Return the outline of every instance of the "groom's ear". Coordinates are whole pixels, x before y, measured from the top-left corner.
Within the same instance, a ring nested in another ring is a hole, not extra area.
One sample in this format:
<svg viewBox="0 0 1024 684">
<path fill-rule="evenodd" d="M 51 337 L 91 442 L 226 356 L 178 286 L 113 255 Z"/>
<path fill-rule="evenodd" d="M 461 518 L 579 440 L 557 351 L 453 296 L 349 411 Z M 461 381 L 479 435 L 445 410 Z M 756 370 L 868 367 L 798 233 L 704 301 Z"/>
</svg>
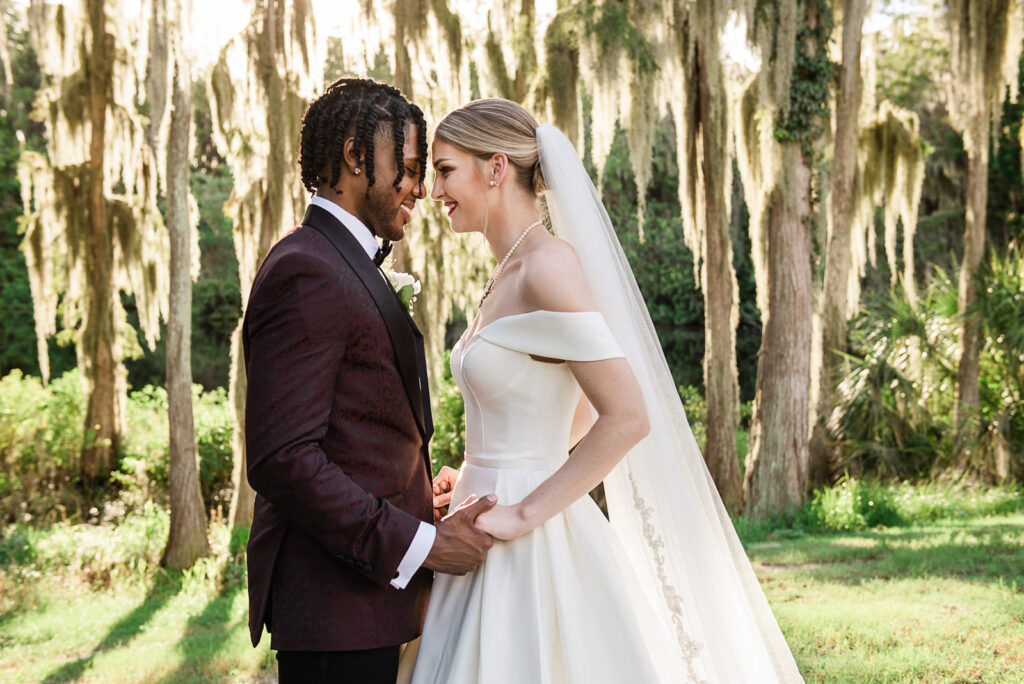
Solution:
<svg viewBox="0 0 1024 684">
<path fill-rule="evenodd" d="M 354 137 L 348 137 L 343 144 L 343 157 L 342 164 L 346 167 L 350 174 L 355 174 L 357 168 L 362 167 L 362 160 L 356 154 Z"/>
</svg>

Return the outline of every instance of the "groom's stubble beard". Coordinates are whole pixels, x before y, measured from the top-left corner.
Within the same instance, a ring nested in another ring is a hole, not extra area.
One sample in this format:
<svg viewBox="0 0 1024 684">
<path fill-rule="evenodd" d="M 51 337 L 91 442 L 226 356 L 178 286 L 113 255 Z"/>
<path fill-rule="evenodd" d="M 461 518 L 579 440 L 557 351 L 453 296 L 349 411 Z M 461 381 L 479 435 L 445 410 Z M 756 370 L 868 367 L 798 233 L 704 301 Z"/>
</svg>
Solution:
<svg viewBox="0 0 1024 684">
<path fill-rule="evenodd" d="M 364 222 L 377 237 L 394 242 L 402 240 L 405 234 L 401 204 L 403 199 L 392 185 L 376 185 L 369 187 L 369 195 L 364 203 L 366 216 L 362 218 Z"/>
</svg>

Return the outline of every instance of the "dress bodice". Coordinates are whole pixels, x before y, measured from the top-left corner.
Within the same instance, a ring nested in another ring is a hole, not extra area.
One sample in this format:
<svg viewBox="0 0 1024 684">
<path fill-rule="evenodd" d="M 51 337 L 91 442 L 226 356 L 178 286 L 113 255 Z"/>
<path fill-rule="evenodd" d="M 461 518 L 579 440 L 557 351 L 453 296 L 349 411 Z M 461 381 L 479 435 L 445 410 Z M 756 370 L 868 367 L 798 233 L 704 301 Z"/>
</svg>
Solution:
<svg viewBox="0 0 1024 684">
<path fill-rule="evenodd" d="M 464 397 L 466 424 L 466 452 L 468 461 L 488 461 L 499 467 L 517 467 L 554 471 L 566 460 L 573 415 L 582 390 L 567 364 L 536 359 L 532 356 L 569 361 L 593 361 L 624 356 L 600 312 L 556 312 L 540 310 L 500 318 L 485 326 L 468 338 L 464 335 L 454 347 L 451 356 L 452 375 Z"/>
</svg>

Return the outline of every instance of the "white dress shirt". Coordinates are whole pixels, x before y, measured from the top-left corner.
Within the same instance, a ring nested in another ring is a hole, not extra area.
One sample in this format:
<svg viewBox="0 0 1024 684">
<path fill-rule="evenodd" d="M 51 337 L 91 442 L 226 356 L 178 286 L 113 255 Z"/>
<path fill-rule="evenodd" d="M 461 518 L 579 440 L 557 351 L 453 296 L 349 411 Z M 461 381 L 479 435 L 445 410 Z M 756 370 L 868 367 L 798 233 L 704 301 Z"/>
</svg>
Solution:
<svg viewBox="0 0 1024 684">
<path fill-rule="evenodd" d="M 392 586 L 399 589 L 404 589 L 415 573 L 422 565 L 431 550 L 436 534 L 436 528 L 431 524 L 421 521 L 418 529 L 398 568 L 397 574 L 391 581 Z M 372 260 L 379 248 L 376 238 L 363 222 L 334 202 L 317 196 L 312 196 L 311 203 L 329 212 L 342 223 L 356 239 Z"/>
</svg>

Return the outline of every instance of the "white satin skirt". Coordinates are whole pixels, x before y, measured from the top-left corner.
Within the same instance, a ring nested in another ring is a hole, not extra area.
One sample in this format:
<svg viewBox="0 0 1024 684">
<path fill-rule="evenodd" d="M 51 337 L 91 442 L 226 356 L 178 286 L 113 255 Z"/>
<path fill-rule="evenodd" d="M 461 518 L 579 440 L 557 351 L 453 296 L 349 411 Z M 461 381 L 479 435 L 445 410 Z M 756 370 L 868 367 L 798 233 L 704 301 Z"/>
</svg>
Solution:
<svg viewBox="0 0 1024 684">
<path fill-rule="evenodd" d="M 682 682 L 688 679 L 670 626 L 660 622 L 651 608 L 646 588 L 637 586 L 631 564 L 608 521 L 590 497 L 585 496 L 525 536 L 512 541 L 496 541 L 478 570 L 463 576 L 436 574 L 421 639 L 403 651 L 399 681 L 417 684 L 626 684 Z M 453 493 L 452 508 L 472 494 L 496 493 L 500 504 L 517 504 L 552 474 L 557 466 L 518 459 L 492 459 L 468 457 Z"/>
</svg>

